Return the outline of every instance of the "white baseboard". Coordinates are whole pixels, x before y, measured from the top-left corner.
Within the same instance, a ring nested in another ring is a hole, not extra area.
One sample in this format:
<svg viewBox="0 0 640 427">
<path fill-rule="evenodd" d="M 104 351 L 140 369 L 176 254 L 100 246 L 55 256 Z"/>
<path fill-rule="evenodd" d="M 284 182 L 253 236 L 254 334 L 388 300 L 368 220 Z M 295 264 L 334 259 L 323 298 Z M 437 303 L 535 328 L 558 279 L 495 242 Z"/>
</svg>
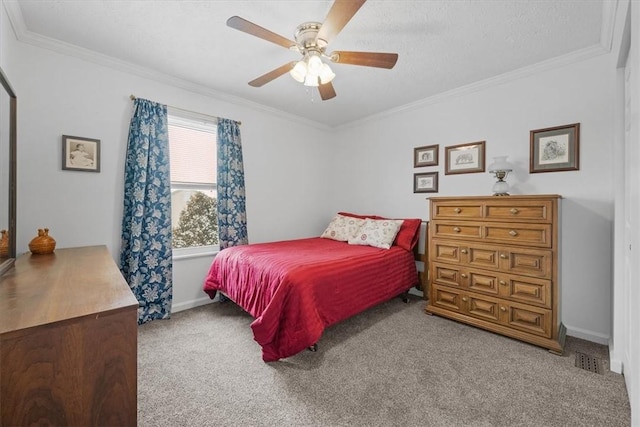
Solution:
<svg viewBox="0 0 640 427">
<path fill-rule="evenodd" d="M 610 336 L 578 328 L 565 324 L 566 330 L 566 335 L 608 346 L 610 341 Z"/>
<path fill-rule="evenodd" d="M 215 299 L 211 299 L 207 296 L 200 298 L 184 302 L 176 303 L 172 303 L 172 313 L 174 313 L 193 308 L 212 303 L 217 301 L 218 296 L 216 295 Z"/>
</svg>

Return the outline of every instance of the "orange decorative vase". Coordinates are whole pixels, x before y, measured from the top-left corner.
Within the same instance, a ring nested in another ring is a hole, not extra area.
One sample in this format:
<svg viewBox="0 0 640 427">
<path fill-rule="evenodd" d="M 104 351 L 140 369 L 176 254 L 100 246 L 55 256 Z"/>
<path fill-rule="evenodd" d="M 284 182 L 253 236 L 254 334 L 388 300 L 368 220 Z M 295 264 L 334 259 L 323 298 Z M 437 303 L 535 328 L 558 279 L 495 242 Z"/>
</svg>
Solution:
<svg viewBox="0 0 640 427">
<path fill-rule="evenodd" d="M 9 238 L 8 231 L 4 229 L 0 231 L 1 234 L 0 239 L 0 257 L 7 257 L 8 255 L 8 248 Z"/>
<path fill-rule="evenodd" d="M 46 228 L 44 229 L 38 229 L 38 236 L 32 239 L 28 246 L 32 254 L 49 254 L 53 252 L 56 246 L 56 242 L 48 233 L 50 229 Z"/>
</svg>

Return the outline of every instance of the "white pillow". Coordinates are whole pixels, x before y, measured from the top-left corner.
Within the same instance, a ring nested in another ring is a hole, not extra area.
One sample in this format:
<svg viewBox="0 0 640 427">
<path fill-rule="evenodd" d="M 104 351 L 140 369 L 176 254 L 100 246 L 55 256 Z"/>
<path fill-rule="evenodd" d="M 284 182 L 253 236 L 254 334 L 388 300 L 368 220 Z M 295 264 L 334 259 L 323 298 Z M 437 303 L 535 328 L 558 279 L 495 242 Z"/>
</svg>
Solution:
<svg viewBox="0 0 640 427">
<path fill-rule="evenodd" d="M 355 235 L 365 221 L 364 219 L 354 218 L 336 214 L 334 218 L 331 221 L 327 228 L 320 237 L 341 241 L 347 241 Z"/>
<path fill-rule="evenodd" d="M 348 244 L 361 245 L 367 245 L 379 248 L 388 249 L 390 248 L 403 222 L 402 220 L 394 220 L 386 219 L 382 220 L 366 219 L 364 223 L 357 232 L 357 234 L 348 240 Z"/>
</svg>

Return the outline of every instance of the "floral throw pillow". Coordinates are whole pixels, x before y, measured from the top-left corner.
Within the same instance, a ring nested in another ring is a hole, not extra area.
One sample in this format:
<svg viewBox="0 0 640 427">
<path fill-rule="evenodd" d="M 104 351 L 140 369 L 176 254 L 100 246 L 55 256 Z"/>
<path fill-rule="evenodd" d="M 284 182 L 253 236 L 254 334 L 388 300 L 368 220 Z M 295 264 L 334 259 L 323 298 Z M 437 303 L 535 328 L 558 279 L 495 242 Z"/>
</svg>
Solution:
<svg viewBox="0 0 640 427">
<path fill-rule="evenodd" d="M 356 234 L 365 220 L 357 218 L 344 216 L 336 214 L 320 237 L 346 242 Z"/>
<path fill-rule="evenodd" d="M 367 245 L 384 249 L 389 249 L 393 243 L 396 236 L 403 222 L 402 220 L 396 220 L 384 219 L 382 220 L 366 219 L 358 231 L 357 234 L 348 240 L 348 244 L 361 245 Z"/>
</svg>

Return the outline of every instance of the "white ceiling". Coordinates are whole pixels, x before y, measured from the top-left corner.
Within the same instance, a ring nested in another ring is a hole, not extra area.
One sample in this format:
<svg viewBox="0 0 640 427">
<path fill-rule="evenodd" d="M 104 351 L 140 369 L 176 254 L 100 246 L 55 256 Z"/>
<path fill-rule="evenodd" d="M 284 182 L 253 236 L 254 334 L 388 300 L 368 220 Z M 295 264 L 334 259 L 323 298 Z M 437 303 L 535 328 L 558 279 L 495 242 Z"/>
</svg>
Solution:
<svg viewBox="0 0 640 427">
<path fill-rule="evenodd" d="M 396 66 L 391 70 L 340 64 L 330 64 L 337 76 L 333 82 L 338 97 L 322 102 L 316 89 L 305 87 L 286 74 L 260 88 L 249 87 L 249 81 L 290 61 L 299 59 L 299 54 L 226 26 L 228 17 L 237 15 L 292 40 L 296 25 L 308 21 L 323 22 L 332 4 L 331 0 L 246 1 L 94 0 L 5 0 L 5 5 L 18 39 L 148 75 L 237 102 L 250 102 L 333 127 L 426 100 L 457 88 L 473 85 L 506 73 L 516 74 L 530 68 L 605 52 L 616 0 L 368 0 L 328 47 L 327 51 L 340 50 L 394 52 L 400 54 Z"/>
</svg>

